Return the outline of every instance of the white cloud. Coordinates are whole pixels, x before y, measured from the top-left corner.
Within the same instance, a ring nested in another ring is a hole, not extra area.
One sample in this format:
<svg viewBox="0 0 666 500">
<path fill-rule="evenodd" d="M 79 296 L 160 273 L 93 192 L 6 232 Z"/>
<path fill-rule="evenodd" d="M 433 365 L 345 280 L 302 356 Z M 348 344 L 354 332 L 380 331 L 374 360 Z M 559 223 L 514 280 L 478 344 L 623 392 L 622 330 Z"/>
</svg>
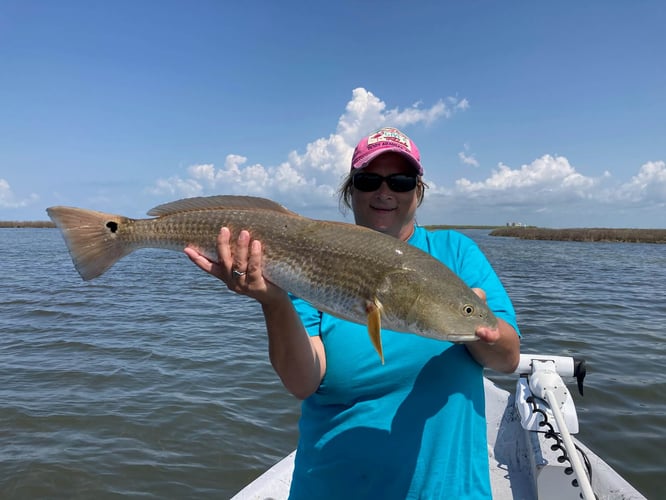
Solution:
<svg viewBox="0 0 666 500">
<path fill-rule="evenodd" d="M 32 193 L 26 198 L 18 198 L 14 193 L 8 181 L 0 177 L 0 207 L 5 208 L 18 208 L 25 207 L 34 203 L 39 199 L 38 195 Z"/>
<path fill-rule="evenodd" d="M 480 164 L 473 154 L 468 153 L 470 148 L 468 144 L 464 144 L 464 151 L 459 152 L 458 155 L 459 158 L 463 164 L 475 167 L 479 167 Z"/>
<path fill-rule="evenodd" d="M 579 172 L 566 157 L 545 155 L 527 164 L 515 169 L 501 163 L 487 177 L 477 181 L 461 178 L 455 181 L 452 187 L 434 185 L 426 194 L 427 199 L 420 211 L 419 219 L 421 223 L 443 223 L 501 224 L 507 221 L 517 220 L 531 224 L 551 226 L 575 226 L 606 225 L 616 227 L 629 225 L 636 226 L 663 226 L 663 222 L 654 223 L 664 218 L 660 215 L 666 206 L 666 161 L 646 162 L 629 181 L 623 184 L 616 182 L 607 170 L 599 177 L 590 177 Z"/>
<path fill-rule="evenodd" d="M 618 201 L 623 201 L 636 204 L 644 204 L 662 206 L 666 206 L 666 162 L 662 161 L 653 161 L 643 164 L 640 168 L 638 174 L 632 177 L 630 181 L 622 185 L 615 193 L 614 199 Z"/>
<path fill-rule="evenodd" d="M 467 110 L 470 106 L 469 102 L 468 100 L 464 98 L 460 100 L 453 98 L 449 98 L 449 101 L 453 104 L 455 109 L 458 110 Z"/>
<path fill-rule="evenodd" d="M 154 183 L 156 184 L 146 190 L 149 194 L 158 195 L 164 195 L 190 197 L 196 196 L 202 194 L 203 188 L 199 183 L 192 179 L 182 179 L 176 176 L 165 179 L 159 179 Z"/>
<path fill-rule="evenodd" d="M 446 184 L 435 170 L 427 180 L 430 187 L 426 194 L 426 201 L 419 211 L 419 221 L 423 223 L 441 223 L 454 213 L 451 223 L 502 223 L 507 220 L 520 220 L 527 223 L 544 224 L 590 224 L 591 220 L 609 220 L 611 225 L 623 224 L 617 217 L 618 210 L 629 213 L 636 207 L 658 215 L 666 204 L 666 162 L 654 161 L 643 164 L 631 179 L 623 183 L 606 171 L 598 178 L 580 172 L 566 157 L 546 154 L 518 167 L 512 167 L 501 162 L 491 171 L 485 173 L 466 143 L 457 158 L 464 164 L 475 167 L 473 173 Z M 249 194 L 271 198 L 298 212 L 311 216 L 334 217 L 339 183 L 348 171 L 353 148 L 359 138 L 377 128 L 387 125 L 405 127 L 416 124 L 427 125 L 469 108 L 467 99 L 451 98 L 441 99 L 428 108 L 418 101 L 406 109 L 394 108 L 388 110 L 386 103 L 364 88 L 356 88 L 338 121 L 334 133 L 310 142 L 303 148 L 285 152 L 286 158 L 272 165 L 253 163 L 246 157 L 238 154 L 228 154 L 221 167 L 211 163 L 190 165 L 184 174 L 158 180 L 148 191 L 152 194 L 171 198 L 217 194 Z M 14 198 L 9 187 L 0 183 L 0 207 Z"/>
<path fill-rule="evenodd" d="M 450 118 L 455 111 L 463 111 L 470 106 L 467 100 L 450 97 L 445 100 L 440 99 L 430 108 L 421 108 L 422 104 L 419 100 L 409 108 L 404 110 L 397 108 L 386 111 L 386 104 L 370 92 L 363 88 L 353 89 L 351 101 L 347 105 L 344 113 L 339 119 L 336 133 L 348 144 L 353 146 L 365 134 L 375 129 L 389 124 L 398 127 L 404 127 L 418 123 L 430 124 L 441 118 Z"/>
<path fill-rule="evenodd" d="M 421 123 L 428 125 L 441 118 L 448 118 L 455 112 L 465 110 L 469 105 L 465 99 L 451 98 L 438 100 L 433 106 L 425 108 L 420 101 L 405 109 L 394 108 L 387 110 L 386 104 L 365 88 L 353 89 L 352 96 L 337 124 L 336 132 L 307 144 L 303 153 L 293 150 L 288 153 L 286 161 L 275 165 L 249 164 L 246 157 L 235 154 L 228 155 L 223 166 L 219 169 L 213 164 L 201 164 L 188 167 L 186 177 L 175 176 L 159 180 L 147 191 L 154 195 L 193 196 L 211 193 L 246 194 L 276 198 L 287 205 L 295 208 L 309 204 L 333 206 L 337 205 L 336 192 L 341 180 L 348 171 L 350 158 L 357 141 L 364 135 L 375 129 L 388 124 L 400 127 Z"/>
<path fill-rule="evenodd" d="M 570 164 L 567 158 L 559 156 L 544 155 L 531 163 L 515 169 L 501 163 L 486 180 L 474 182 L 464 178 L 458 179 L 455 183 L 455 190 L 458 194 L 478 199 L 491 199 L 495 202 L 506 203 L 523 203 L 530 200 L 536 202 L 569 200 L 573 198 L 587 198 L 590 189 L 596 185 L 599 180 L 579 174 Z M 502 198 L 498 199 L 500 193 Z"/>
</svg>

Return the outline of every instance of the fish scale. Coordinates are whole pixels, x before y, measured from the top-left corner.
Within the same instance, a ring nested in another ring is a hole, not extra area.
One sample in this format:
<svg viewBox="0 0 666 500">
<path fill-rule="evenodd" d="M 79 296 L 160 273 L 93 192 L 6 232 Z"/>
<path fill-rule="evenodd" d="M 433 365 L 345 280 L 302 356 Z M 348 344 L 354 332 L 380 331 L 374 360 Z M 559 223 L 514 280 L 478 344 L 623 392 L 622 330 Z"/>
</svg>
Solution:
<svg viewBox="0 0 666 500">
<path fill-rule="evenodd" d="M 480 326 L 496 327 L 497 321 L 485 303 L 447 267 L 428 254 L 396 238 L 353 224 L 309 219 L 290 211 L 273 201 L 261 198 L 233 196 L 215 196 L 179 200 L 149 210 L 150 219 L 136 219 L 72 207 L 51 207 L 46 211 L 61 230 L 75 266 L 84 280 L 94 279 L 104 273 L 118 260 L 140 248 L 158 248 L 181 251 L 190 244 L 213 260 L 217 260 L 216 239 L 221 227 L 226 226 L 231 230 L 232 251 L 241 229 L 248 230 L 253 238 L 261 241 L 264 252 L 262 270 L 264 277 L 281 288 L 309 302 L 318 309 L 346 320 L 368 325 L 369 333 L 381 357 L 380 327 L 440 340 L 463 341 L 476 340 L 475 330 Z"/>
</svg>

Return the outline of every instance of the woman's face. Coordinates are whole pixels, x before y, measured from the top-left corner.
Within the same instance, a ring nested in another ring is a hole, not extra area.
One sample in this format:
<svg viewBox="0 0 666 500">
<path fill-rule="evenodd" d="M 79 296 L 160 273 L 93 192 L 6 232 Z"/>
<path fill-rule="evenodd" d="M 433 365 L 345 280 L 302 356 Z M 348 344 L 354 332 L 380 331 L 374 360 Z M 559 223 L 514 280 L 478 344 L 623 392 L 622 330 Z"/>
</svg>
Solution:
<svg viewBox="0 0 666 500">
<path fill-rule="evenodd" d="M 415 214 L 418 205 L 417 188 L 406 192 L 396 192 L 391 190 L 386 182 L 382 182 L 377 190 L 369 192 L 364 192 L 356 188 L 352 188 L 351 202 L 356 224 L 363 226 L 397 237 L 405 241 L 410 237 L 413 231 Z M 415 170 L 401 154 L 391 152 L 383 154 L 376 158 L 367 166 L 358 172 L 378 174 L 382 176 L 387 176 L 393 174 L 415 174 Z"/>
</svg>

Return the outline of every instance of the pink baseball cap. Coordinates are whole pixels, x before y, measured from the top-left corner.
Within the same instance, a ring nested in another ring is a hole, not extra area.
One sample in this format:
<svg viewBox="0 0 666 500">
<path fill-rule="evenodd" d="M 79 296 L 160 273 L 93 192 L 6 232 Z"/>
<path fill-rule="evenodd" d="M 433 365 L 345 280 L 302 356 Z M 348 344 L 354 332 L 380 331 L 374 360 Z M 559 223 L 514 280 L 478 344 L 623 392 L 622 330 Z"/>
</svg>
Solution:
<svg viewBox="0 0 666 500">
<path fill-rule="evenodd" d="M 420 162 L 420 153 L 415 143 L 407 136 L 399 130 L 395 128 L 388 127 L 380 129 L 361 140 L 355 148 L 352 159 L 352 169 L 361 169 L 365 167 L 373 160 L 384 153 L 391 152 L 395 152 L 404 156 L 417 171 L 418 175 L 423 175 L 423 169 Z"/>
</svg>

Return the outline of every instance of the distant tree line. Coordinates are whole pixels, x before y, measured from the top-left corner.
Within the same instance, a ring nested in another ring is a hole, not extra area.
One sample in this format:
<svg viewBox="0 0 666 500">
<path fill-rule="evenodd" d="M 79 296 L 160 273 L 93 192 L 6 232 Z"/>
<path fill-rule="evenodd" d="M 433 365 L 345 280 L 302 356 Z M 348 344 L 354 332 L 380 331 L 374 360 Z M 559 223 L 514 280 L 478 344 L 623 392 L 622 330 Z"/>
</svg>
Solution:
<svg viewBox="0 0 666 500">
<path fill-rule="evenodd" d="M 423 225 L 428 230 L 438 230 L 461 229 L 473 229 L 490 230 L 495 228 L 499 226 L 479 225 Z"/>
<path fill-rule="evenodd" d="M 0 228 L 54 228 L 55 224 L 50 221 L 0 221 Z"/>
<path fill-rule="evenodd" d="M 555 229 L 532 227 L 512 227 L 495 228 L 490 234 L 494 236 L 516 237 L 521 239 L 540 240 L 572 241 L 589 242 L 619 242 L 642 243 L 666 243 L 666 229 L 637 229 L 625 228 L 621 229 L 607 228 L 583 228 Z"/>
</svg>

